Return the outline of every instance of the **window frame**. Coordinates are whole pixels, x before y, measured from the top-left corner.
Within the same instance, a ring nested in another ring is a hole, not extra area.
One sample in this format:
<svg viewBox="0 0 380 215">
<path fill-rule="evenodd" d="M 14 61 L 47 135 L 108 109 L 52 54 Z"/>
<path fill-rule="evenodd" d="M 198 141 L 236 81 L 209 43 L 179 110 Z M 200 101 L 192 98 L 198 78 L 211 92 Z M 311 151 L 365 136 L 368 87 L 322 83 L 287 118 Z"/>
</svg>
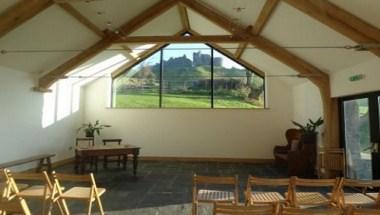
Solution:
<svg viewBox="0 0 380 215">
<path fill-rule="evenodd" d="M 253 110 L 259 110 L 266 109 L 267 100 L 266 83 L 266 77 L 256 72 L 252 69 L 245 65 L 237 61 L 232 57 L 225 54 L 225 52 L 218 48 L 216 48 L 212 45 L 208 43 L 198 43 L 203 44 L 209 47 L 211 52 L 210 73 L 211 73 L 210 82 L 211 89 L 210 92 L 210 107 L 206 108 L 186 107 L 162 107 L 162 85 L 163 77 L 162 73 L 163 65 L 163 52 L 165 48 L 170 45 L 170 43 L 164 45 L 158 50 L 148 55 L 144 58 L 140 59 L 127 68 L 124 73 L 120 73 L 112 78 L 111 85 L 111 97 L 110 101 L 111 103 L 110 107 L 114 109 L 230 109 Z M 238 64 L 245 69 L 249 71 L 255 75 L 263 79 L 263 107 L 259 108 L 232 108 L 234 107 L 222 108 L 214 107 L 214 51 L 216 51 L 221 55 Z M 124 74 L 128 71 L 153 55 L 158 53 L 160 51 L 160 66 L 159 89 L 159 104 L 157 108 L 147 107 L 115 107 L 114 94 L 114 85 L 115 79 Z M 193 44 L 199 44 L 197 43 L 190 43 Z"/>
</svg>

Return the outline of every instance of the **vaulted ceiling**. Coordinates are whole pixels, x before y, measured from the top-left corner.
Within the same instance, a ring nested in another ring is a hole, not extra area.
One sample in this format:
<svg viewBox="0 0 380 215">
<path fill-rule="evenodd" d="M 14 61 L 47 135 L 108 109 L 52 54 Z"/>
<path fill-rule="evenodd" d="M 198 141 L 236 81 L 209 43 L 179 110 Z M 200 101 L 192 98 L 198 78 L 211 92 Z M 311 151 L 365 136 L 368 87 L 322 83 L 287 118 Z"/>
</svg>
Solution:
<svg viewBox="0 0 380 215">
<path fill-rule="evenodd" d="M 27 72 L 43 77 L 58 68 L 60 72 L 53 75 L 64 75 L 98 54 L 105 58 L 111 54 L 102 52 L 103 48 L 109 48 L 109 41 L 105 41 L 100 49 L 96 49 L 95 54 L 75 61 L 72 67 L 65 64 L 86 49 L 98 43 L 111 32 L 111 37 L 118 36 L 170 36 L 185 30 L 190 30 L 201 35 L 230 35 L 236 32 L 242 34 L 236 26 L 247 31 L 253 30 L 253 35 L 257 34 L 281 47 L 313 47 L 353 46 L 359 43 L 346 35 L 314 17 L 310 16 L 301 10 L 309 4 L 306 0 L 197 0 L 202 4 L 224 16 L 230 22 L 223 26 L 218 25 L 216 20 L 206 16 L 196 9 L 185 4 L 178 6 L 178 1 L 172 0 L 165 0 L 167 7 L 149 17 L 149 13 L 144 15 L 150 8 L 160 3 L 160 0 L 55 0 L 63 4 L 53 3 L 48 0 L 0 0 L 0 49 L 9 52 L 0 56 L 0 65 Z M 339 48 L 283 48 L 289 53 L 309 63 L 325 73 L 330 74 L 378 57 L 373 52 L 365 51 L 361 52 Z M 270 75 L 287 75 L 300 73 L 292 66 L 285 63 L 264 50 L 256 48 L 257 44 L 239 43 L 216 43 L 232 55 Z M 324 2 L 331 3 L 355 16 L 374 28 L 379 32 L 380 24 L 380 1 L 368 0 L 316 0 L 318 6 L 324 6 Z M 49 3 L 41 5 L 22 22 L 22 16 L 20 23 L 15 22 L 15 27 L 2 34 L 6 21 L 3 16 L 10 12 L 18 10 L 23 3 L 32 4 L 37 1 Z M 125 43 L 110 46 L 128 58 L 137 57 L 137 53 L 130 53 L 138 44 Z M 304 81 L 304 79 L 290 78 L 283 78 L 289 83 L 294 84 Z M 43 52 L 25 52 L 25 50 L 46 50 Z M 302 5 L 298 8 L 294 6 L 294 1 Z M 238 47 L 246 48 L 239 53 Z M 20 52 L 12 52 L 12 50 L 24 50 Z M 96 59 L 102 59 L 99 55 Z"/>
</svg>

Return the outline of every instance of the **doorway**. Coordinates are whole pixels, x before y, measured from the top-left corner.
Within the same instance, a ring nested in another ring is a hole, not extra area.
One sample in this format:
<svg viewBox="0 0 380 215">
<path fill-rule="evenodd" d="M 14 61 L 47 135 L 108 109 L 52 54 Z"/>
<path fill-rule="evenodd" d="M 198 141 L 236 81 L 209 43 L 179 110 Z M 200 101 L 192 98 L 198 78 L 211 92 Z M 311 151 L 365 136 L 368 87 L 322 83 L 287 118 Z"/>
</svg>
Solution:
<svg viewBox="0 0 380 215">
<path fill-rule="evenodd" d="M 346 172 L 348 178 L 368 180 L 373 178 L 372 156 L 371 154 L 373 143 L 379 143 L 380 135 L 379 122 L 380 124 L 380 115 L 379 111 L 380 101 L 380 92 L 372 92 L 374 93 L 369 93 L 346 97 L 340 99 L 341 123 L 341 138 L 343 147 L 346 149 L 346 159 L 347 167 Z"/>
</svg>

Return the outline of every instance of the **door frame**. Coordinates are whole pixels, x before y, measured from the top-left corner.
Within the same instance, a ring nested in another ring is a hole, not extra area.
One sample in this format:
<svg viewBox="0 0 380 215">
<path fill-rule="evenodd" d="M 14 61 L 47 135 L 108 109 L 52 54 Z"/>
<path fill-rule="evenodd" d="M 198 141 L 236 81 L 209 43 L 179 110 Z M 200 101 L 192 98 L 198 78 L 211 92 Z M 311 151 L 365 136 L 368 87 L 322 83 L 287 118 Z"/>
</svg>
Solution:
<svg viewBox="0 0 380 215">
<path fill-rule="evenodd" d="M 347 96 L 339 98 L 338 102 L 339 110 L 339 118 L 340 124 L 339 128 L 340 132 L 340 146 L 341 148 L 345 148 L 345 128 L 344 111 L 343 102 L 353 100 L 357 99 L 368 98 L 369 113 L 370 127 L 370 139 L 371 143 L 377 142 L 378 144 L 380 141 L 380 119 L 379 106 L 378 97 L 380 97 L 380 91 L 376 91 L 374 92 L 364 93 L 355 95 Z"/>
</svg>

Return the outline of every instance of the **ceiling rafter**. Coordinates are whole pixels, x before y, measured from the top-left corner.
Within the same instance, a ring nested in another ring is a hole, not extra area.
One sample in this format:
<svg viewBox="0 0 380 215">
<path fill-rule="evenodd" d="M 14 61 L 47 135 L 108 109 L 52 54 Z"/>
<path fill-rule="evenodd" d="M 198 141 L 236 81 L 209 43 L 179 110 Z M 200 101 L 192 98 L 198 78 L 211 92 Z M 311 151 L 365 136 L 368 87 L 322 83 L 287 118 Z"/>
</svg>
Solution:
<svg viewBox="0 0 380 215">
<path fill-rule="evenodd" d="M 135 56 L 132 55 L 133 51 L 133 50 L 130 49 L 126 44 L 122 44 L 121 47 L 122 48 L 125 50 L 126 55 L 129 60 L 135 59 Z"/>
<path fill-rule="evenodd" d="M 266 1 L 253 27 L 251 27 L 251 30 L 254 35 L 259 35 L 263 29 L 270 18 L 279 2 L 279 0 L 266 0 Z M 240 43 L 236 53 L 235 52 L 235 57 L 240 59 L 245 50 L 248 44 L 249 43 Z"/>
<path fill-rule="evenodd" d="M 245 41 L 243 38 L 238 37 L 230 35 L 196 35 L 189 37 L 185 37 L 181 35 L 177 35 L 172 36 L 139 36 L 123 37 L 118 39 L 113 43 L 169 43 L 207 43 L 211 42 L 220 43 L 233 43 Z"/>
<path fill-rule="evenodd" d="M 254 35 L 252 32 L 248 32 L 241 26 L 237 24 L 231 24 L 227 16 L 208 5 L 203 2 L 188 0 L 180 0 L 181 4 L 183 4 L 187 7 L 197 12 L 214 23 L 235 35 L 237 35 L 247 39 L 252 44 L 262 51 L 292 68 L 301 74 L 305 75 L 312 82 L 319 88 L 323 105 L 325 124 L 325 131 L 324 140 L 328 148 L 329 144 L 333 144 L 339 141 L 338 139 L 330 139 L 333 137 L 337 138 L 339 137 L 332 134 L 337 131 L 339 122 L 333 121 L 333 112 L 337 103 L 332 101 L 330 94 L 330 83 L 329 76 L 316 67 L 297 56 L 280 47 L 276 44 L 258 35 Z"/>
<path fill-rule="evenodd" d="M 332 3 L 325 0 L 318 0 L 314 1 L 304 0 L 284 0 L 285 2 L 317 20 L 326 25 L 345 36 L 356 42 L 361 44 L 366 43 L 380 43 L 380 29 L 373 26 L 363 20 L 340 8 Z M 370 51 L 374 54 L 380 57 L 380 49 L 371 49 Z"/>
<path fill-rule="evenodd" d="M 139 56 L 127 62 L 123 65 L 113 72 L 111 74 L 112 78 L 116 78 L 127 70 L 131 68 L 135 65 L 141 62 L 154 53 L 159 50 L 167 44 L 158 44 L 147 50 L 145 51 L 140 54 L 139 55 Z"/>
<path fill-rule="evenodd" d="M 98 36 L 102 38 L 105 36 L 103 31 L 100 29 L 88 19 L 84 16 L 81 13 L 68 3 L 59 3 L 58 5 L 64 10 L 78 21 L 81 23 L 94 33 L 98 35 Z"/>
<path fill-rule="evenodd" d="M 54 3 L 50 0 L 20 0 L 19 2 L 7 9 L 1 14 L 0 15 L 0 38 L 11 31 L 19 26 L 33 17 L 53 4 Z"/>
<path fill-rule="evenodd" d="M 179 12 L 180 16 L 182 25 L 182 27 L 188 31 L 192 30 L 191 29 L 189 18 L 187 10 L 187 8 L 180 4 L 177 5 Z"/>
<path fill-rule="evenodd" d="M 76 67 L 82 64 L 110 46 L 114 41 L 120 37 L 128 35 L 141 27 L 166 11 L 178 2 L 178 0 L 161 0 L 138 15 L 131 20 L 127 22 L 118 29 L 118 34 L 112 32 L 106 33 L 104 37 L 100 40 L 91 46 L 46 74 L 39 78 L 38 83 L 38 88 L 43 89 L 43 88 L 48 89 L 53 83 Z"/>
</svg>

